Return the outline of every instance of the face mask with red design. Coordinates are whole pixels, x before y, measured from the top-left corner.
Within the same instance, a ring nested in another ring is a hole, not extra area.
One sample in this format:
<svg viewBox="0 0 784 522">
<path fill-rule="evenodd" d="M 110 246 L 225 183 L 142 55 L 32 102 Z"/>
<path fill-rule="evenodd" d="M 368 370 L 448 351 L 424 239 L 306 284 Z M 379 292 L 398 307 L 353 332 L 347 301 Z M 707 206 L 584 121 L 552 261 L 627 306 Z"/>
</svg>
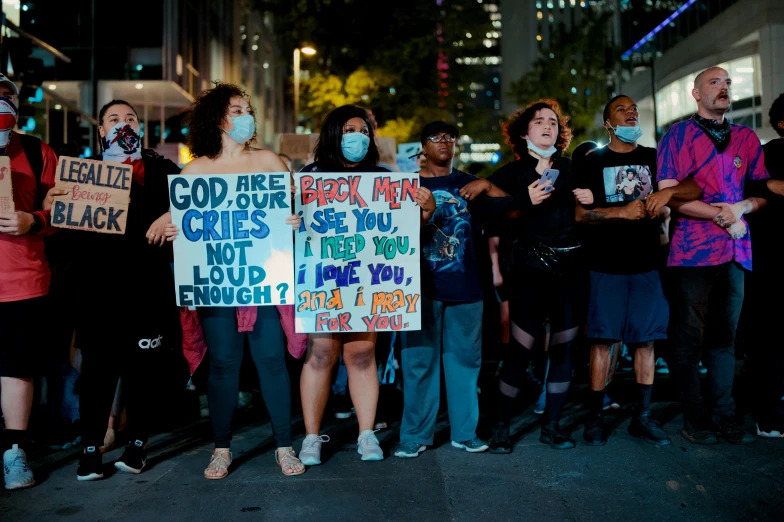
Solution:
<svg viewBox="0 0 784 522">
<path fill-rule="evenodd" d="M 120 122 L 109 129 L 104 139 L 104 146 L 103 159 L 109 161 L 116 161 L 122 163 L 131 163 L 141 159 L 141 145 L 140 136 L 132 126 L 125 122 Z"/>
<path fill-rule="evenodd" d="M 17 108 L 10 97 L 0 97 L 0 155 L 5 155 L 7 147 L 10 142 L 11 136 L 11 132 L 16 125 L 17 122 L 18 112 Z"/>
</svg>

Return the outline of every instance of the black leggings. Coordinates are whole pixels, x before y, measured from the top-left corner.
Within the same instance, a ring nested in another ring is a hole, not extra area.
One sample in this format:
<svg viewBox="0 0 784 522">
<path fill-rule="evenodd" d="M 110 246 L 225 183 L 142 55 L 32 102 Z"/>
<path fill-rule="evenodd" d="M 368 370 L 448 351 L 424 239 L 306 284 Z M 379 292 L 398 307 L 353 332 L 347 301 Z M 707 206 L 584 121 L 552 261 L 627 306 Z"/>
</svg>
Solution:
<svg viewBox="0 0 784 522">
<path fill-rule="evenodd" d="M 250 352 L 258 372 L 262 395 L 272 422 L 273 433 L 278 447 L 291 447 L 291 401 L 289 376 L 285 360 L 286 343 L 277 309 L 273 306 L 258 306 L 256 323 L 252 332 L 242 333 L 237 331 L 236 309 L 232 307 L 211 307 L 198 309 L 210 357 L 210 370 L 208 380 L 208 399 L 215 444 L 216 448 L 228 448 L 232 437 L 231 424 L 239 392 L 239 376 L 246 336 L 249 343 Z"/>
<path fill-rule="evenodd" d="M 583 317 L 585 294 L 585 285 L 583 277 L 573 276 L 556 277 L 541 271 L 525 269 L 524 273 L 518 275 L 510 305 L 510 343 L 504 356 L 500 377 L 499 389 L 501 394 L 500 420 L 508 425 L 512 415 L 513 403 L 523 385 L 523 377 L 533 355 L 532 350 L 538 340 L 543 339 L 545 322 L 549 320 L 551 335 L 547 354 L 550 364 L 546 386 L 547 401 L 544 418 L 545 422 L 557 422 L 560 418 L 572 376 L 573 365 L 572 360 L 576 340 Z"/>
<path fill-rule="evenodd" d="M 160 374 L 164 364 L 167 336 L 158 333 L 156 328 L 151 333 L 134 336 L 124 342 L 111 341 L 112 335 L 106 334 L 107 343 L 103 346 L 83 346 L 82 351 L 82 364 L 79 385 L 80 416 L 82 427 L 82 440 L 85 447 L 95 446 L 100 448 L 103 444 L 116 391 L 118 379 L 122 378 L 122 399 L 127 411 L 129 437 L 131 441 L 139 440 L 146 443 L 150 433 L 150 421 L 155 415 L 163 380 L 172 378 Z"/>
</svg>

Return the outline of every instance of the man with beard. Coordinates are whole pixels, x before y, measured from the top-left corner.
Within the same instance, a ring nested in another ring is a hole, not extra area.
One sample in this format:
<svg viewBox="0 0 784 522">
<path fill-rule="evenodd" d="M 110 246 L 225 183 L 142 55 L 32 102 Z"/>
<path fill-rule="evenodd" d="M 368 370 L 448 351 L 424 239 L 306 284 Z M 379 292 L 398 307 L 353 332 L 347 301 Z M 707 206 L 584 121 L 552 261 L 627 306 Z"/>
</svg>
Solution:
<svg viewBox="0 0 784 522">
<path fill-rule="evenodd" d="M 717 444 L 716 434 L 735 444 L 747 444 L 756 440 L 744 431 L 735 419 L 735 406 L 732 395 L 735 365 L 734 341 L 744 295 L 744 270 L 752 269 L 751 242 L 743 215 L 758 210 L 765 200 L 753 197 L 745 199 L 745 193 L 764 193 L 767 176 L 760 140 L 751 128 L 729 123 L 724 117 L 730 106 L 732 82 L 726 70 L 712 66 L 696 76 L 692 93 L 699 109 L 691 119 L 672 125 L 661 141 L 657 159 L 659 190 L 667 189 L 692 176 L 704 191 L 700 200 L 689 202 L 679 208 L 668 261 L 673 283 L 672 313 L 676 370 L 684 409 L 684 425 L 682 433 L 685 439 L 695 444 Z M 706 418 L 700 391 L 698 364 L 704 349 L 712 392 L 711 418 Z"/>
</svg>

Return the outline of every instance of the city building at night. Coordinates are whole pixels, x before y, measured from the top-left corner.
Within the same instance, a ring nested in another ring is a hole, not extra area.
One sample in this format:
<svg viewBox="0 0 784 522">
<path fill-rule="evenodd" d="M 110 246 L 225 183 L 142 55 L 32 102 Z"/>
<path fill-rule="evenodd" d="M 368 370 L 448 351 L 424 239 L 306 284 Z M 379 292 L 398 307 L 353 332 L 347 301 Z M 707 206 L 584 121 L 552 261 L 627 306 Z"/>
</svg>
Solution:
<svg viewBox="0 0 784 522">
<path fill-rule="evenodd" d="M 638 101 L 644 133 L 641 144 L 654 145 L 671 124 L 689 118 L 697 108 L 691 93 L 694 79 L 699 72 L 713 65 L 719 65 L 728 71 L 733 82 L 732 103 L 728 116 L 731 122 L 751 126 L 764 142 L 777 136 L 769 123 L 767 115 L 773 100 L 784 90 L 784 3 L 779 0 L 688 0 L 667 17 L 660 20 L 658 25 L 625 50 L 622 56 L 624 67 L 622 91 Z"/>
<path fill-rule="evenodd" d="M 43 94 L 42 99 L 23 100 L 33 121 L 25 130 L 58 148 L 63 147 L 71 154 L 77 146 L 80 154 L 89 153 L 96 145 L 94 127 L 97 109 L 112 99 L 124 99 L 136 107 L 141 120 L 144 146 L 155 149 L 181 164 L 188 159 L 182 145 L 187 131 L 181 117 L 195 97 L 217 80 L 235 83 L 243 87 L 251 97 L 256 113 L 259 147 L 274 148 L 279 134 L 292 128 L 284 98 L 284 80 L 289 61 L 281 59 L 275 40 L 272 17 L 253 9 L 248 2 L 209 0 L 140 0 L 118 20 L 114 5 L 84 0 L 71 2 L 23 2 L 15 12 L 4 2 L 4 8 L 10 20 L 16 20 L 21 31 L 34 36 L 47 45 L 34 44 L 29 55 L 14 50 L 12 38 L 8 71 L 10 77 L 25 82 L 19 66 L 31 63 L 41 69 L 26 77 L 37 79 Z"/>
</svg>

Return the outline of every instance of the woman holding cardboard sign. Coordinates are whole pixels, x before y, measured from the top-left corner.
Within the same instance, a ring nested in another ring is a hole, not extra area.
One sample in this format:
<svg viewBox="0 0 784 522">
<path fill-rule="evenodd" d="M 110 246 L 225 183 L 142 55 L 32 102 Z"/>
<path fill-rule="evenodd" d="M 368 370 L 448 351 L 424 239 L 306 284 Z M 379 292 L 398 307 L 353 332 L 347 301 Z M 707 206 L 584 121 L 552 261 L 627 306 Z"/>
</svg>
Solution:
<svg viewBox="0 0 784 522">
<path fill-rule="evenodd" d="M 286 342 L 276 307 L 272 306 L 245 307 L 203 307 L 198 309 L 210 357 L 210 368 L 208 380 L 208 401 L 216 448 L 203 475 L 208 479 L 226 478 L 232 459 L 230 449 L 232 416 L 236 405 L 239 388 L 239 375 L 246 337 L 259 375 L 262 394 L 272 421 L 273 434 L 277 444 L 276 461 L 286 476 L 302 474 L 305 470 L 291 446 L 291 398 L 289 377 L 285 360 Z M 246 94 L 236 85 L 217 83 L 213 89 L 202 92 L 192 106 L 187 145 L 196 159 L 186 165 L 181 174 L 232 174 L 276 172 L 290 172 L 275 152 L 251 148 L 247 145 L 255 139 L 254 113 Z M 178 228 L 170 224 L 165 231 L 170 242 L 177 236 Z M 293 215 L 286 219 L 287 224 L 299 227 L 300 217 Z"/>
<path fill-rule="evenodd" d="M 308 334 L 308 348 L 301 376 L 300 386 L 306 435 L 299 457 L 305 465 L 317 465 L 321 463 L 321 445 L 330 438 L 320 435 L 320 427 L 329 394 L 329 385 L 333 368 L 342 350 L 348 373 L 349 389 L 359 424 L 358 452 L 362 455 L 362 460 L 383 460 L 383 452 L 373 431 L 379 394 L 379 385 L 375 355 L 376 334 L 372 332 Z M 373 123 L 366 109 L 353 105 L 346 105 L 333 110 L 325 119 L 315 151 L 315 162 L 303 168 L 301 172 L 342 172 L 346 171 L 367 172 L 388 172 L 384 167 L 378 167 L 379 155 L 375 140 Z"/>
<path fill-rule="evenodd" d="M 150 424 L 162 385 L 168 380 L 163 370 L 169 367 L 167 359 L 178 334 L 177 309 L 172 290 L 173 284 L 169 250 L 151 245 L 148 237 L 151 228 L 163 228 L 168 210 L 168 175 L 180 173 L 177 165 L 152 151 L 141 148 L 139 121 L 135 109 L 125 101 L 115 99 L 100 109 L 98 130 L 101 138 L 102 154 L 90 159 L 127 164 L 131 167 L 130 200 L 124 234 L 110 234 L 76 230 L 61 230 L 59 245 L 67 254 L 71 266 L 63 266 L 65 279 L 79 282 L 68 290 L 74 299 L 76 342 L 82 353 L 80 409 L 84 450 L 77 472 L 80 482 L 103 478 L 101 447 L 104 442 L 118 380 L 122 379 L 124 400 L 127 408 L 129 444 L 115 466 L 120 471 L 137 474 L 144 468 Z"/>
</svg>

